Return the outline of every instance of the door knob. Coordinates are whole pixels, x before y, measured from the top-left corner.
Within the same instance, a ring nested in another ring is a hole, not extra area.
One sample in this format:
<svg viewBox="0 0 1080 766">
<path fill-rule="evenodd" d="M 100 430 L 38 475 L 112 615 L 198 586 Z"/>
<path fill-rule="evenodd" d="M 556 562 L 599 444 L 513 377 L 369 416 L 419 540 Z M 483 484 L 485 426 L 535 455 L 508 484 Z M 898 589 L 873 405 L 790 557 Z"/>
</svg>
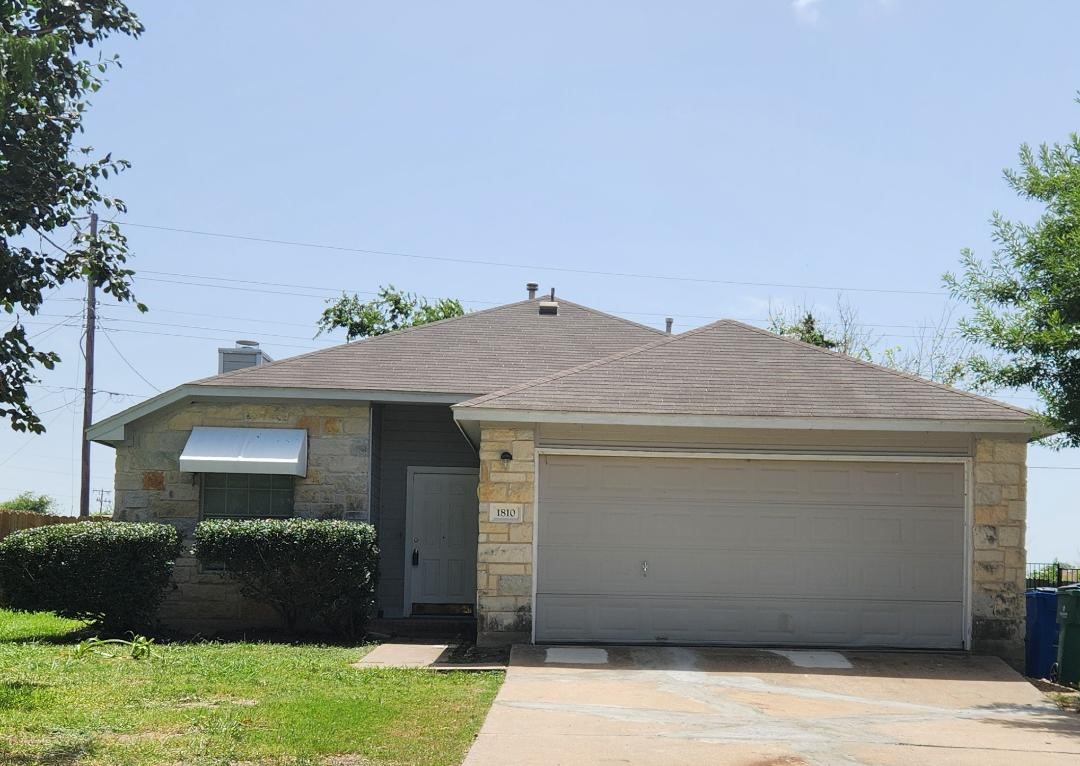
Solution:
<svg viewBox="0 0 1080 766">
<path fill-rule="evenodd" d="M 414 548 L 411 556 L 412 562 L 412 566 L 418 566 L 419 562 L 419 550 L 416 548 Z"/>
</svg>

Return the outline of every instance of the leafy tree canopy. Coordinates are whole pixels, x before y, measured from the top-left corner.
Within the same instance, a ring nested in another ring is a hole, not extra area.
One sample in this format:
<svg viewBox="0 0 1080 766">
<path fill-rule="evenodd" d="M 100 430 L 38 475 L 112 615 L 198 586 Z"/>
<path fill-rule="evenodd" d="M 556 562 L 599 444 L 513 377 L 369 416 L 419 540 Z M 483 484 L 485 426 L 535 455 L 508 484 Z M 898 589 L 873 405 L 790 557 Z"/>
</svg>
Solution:
<svg viewBox="0 0 1080 766">
<path fill-rule="evenodd" d="M 114 33 L 137 37 L 144 29 L 133 13 L 120 0 L 10 0 L 0 3 L 0 307 L 14 320 L 0 339 L 0 416 L 6 417 L 14 430 L 40 432 L 45 428 L 29 403 L 27 386 L 36 381 L 35 369 L 52 369 L 59 359 L 56 353 L 33 346 L 18 312 L 37 315 L 48 291 L 72 279 L 90 279 L 119 301 L 133 300 L 126 240 L 115 224 L 105 223 L 96 238 L 91 238 L 85 219 L 98 206 L 124 212 L 124 202 L 103 195 L 98 184 L 129 166 L 127 162 L 95 153 L 91 147 L 74 147 L 75 136 L 81 133 L 89 95 L 98 90 L 109 67 L 119 65 L 118 58 L 90 57 L 89 50 Z"/>
<path fill-rule="evenodd" d="M 819 325 L 818 321 L 810 311 L 806 311 L 801 317 L 794 321 L 788 320 L 777 314 L 770 318 L 770 330 L 777 334 L 795 338 L 806 343 L 828 349 L 836 349 L 840 343 L 826 336 L 826 332 Z"/>
<path fill-rule="evenodd" d="M 0 501 L 0 510 L 19 511 L 25 511 L 42 514 L 51 514 L 55 506 L 55 500 L 46 494 L 36 495 L 29 491 L 25 491 L 8 500 Z"/>
<path fill-rule="evenodd" d="M 318 330 L 317 335 L 339 328 L 345 329 L 347 341 L 380 335 L 407 327 L 417 326 L 444 319 L 463 315 L 465 311 L 459 300 L 446 298 L 433 303 L 424 298 L 397 290 L 393 285 L 381 286 L 376 297 L 368 301 L 362 301 L 357 294 L 343 294 L 338 300 L 330 301 L 317 323 Z"/>
<path fill-rule="evenodd" d="M 1047 423 L 1061 432 L 1055 446 L 1080 446 L 1080 134 L 1073 132 L 1066 143 L 1044 144 L 1035 149 L 1025 144 L 1020 148 L 1018 168 L 1005 170 L 1006 183 L 1023 199 L 1040 205 L 1044 212 L 1034 223 L 1014 222 L 995 212 L 991 220 L 992 238 L 996 246 L 988 262 L 978 259 L 970 249 L 962 252 L 962 273 L 945 275 L 946 285 L 972 308 L 970 317 L 960 322 L 961 331 L 967 339 L 987 347 L 990 351 L 975 358 L 969 368 L 980 385 L 995 388 L 1031 387 L 1041 398 Z"/>
</svg>

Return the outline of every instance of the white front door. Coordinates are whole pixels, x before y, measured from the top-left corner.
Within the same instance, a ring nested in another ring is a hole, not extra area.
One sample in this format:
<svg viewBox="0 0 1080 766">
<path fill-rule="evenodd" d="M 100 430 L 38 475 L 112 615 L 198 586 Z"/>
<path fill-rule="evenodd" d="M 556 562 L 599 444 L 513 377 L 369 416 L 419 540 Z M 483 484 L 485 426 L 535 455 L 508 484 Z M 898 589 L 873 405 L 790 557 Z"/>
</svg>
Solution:
<svg viewBox="0 0 1080 766">
<path fill-rule="evenodd" d="M 414 613 L 414 605 L 449 604 L 474 605 L 476 595 L 476 557 L 478 534 L 477 472 L 473 469 L 410 467 L 407 506 L 405 566 L 406 570 L 406 615 Z"/>
</svg>

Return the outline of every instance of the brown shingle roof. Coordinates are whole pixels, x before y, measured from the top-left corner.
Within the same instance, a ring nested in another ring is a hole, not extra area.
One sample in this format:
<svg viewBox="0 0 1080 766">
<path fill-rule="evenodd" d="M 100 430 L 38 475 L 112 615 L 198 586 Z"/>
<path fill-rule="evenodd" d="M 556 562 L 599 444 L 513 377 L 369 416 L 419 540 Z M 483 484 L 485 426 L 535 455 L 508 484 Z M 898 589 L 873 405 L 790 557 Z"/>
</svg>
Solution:
<svg viewBox="0 0 1080 766">
<path fill-rule="evenodd" d="M 777 417 L 886 418 L 949 420 L 1028 420 L 1034 415 L 1021 409 L 777 335 L 730 319 L 706 326 L 463 403 L 456 409 L 481 408 L 572 412 Z"/>
<path fill-rule="evenodd" d="M 537 300 L 528 300 L 305 354 L 200 380 L 199 385 L 339 389 L 469 394 L 487 393 L 646 344 L 665 335 L 660 331 L 561 299 L 557 316 L 540 316 Z"/>
</svg>

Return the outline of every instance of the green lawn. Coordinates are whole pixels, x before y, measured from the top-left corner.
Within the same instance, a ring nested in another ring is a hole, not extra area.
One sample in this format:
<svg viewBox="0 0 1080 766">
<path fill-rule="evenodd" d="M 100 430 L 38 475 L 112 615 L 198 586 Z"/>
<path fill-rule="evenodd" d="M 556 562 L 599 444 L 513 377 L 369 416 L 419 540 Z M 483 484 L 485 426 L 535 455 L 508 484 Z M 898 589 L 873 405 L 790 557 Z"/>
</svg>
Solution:
<svg viewBox="0 0 1080 766">
<path fill-rule="evenodd" d="M 0 763 L 7 765 L 78 766 L 219 765 L 357 766 L 371 764 L 459 764 L 475 735 L 501 682 L 502 674 L 369 669 L 361 670 L 349 666 L 366 652 L 361 648 L 255 643 L 192 643 L 157 646 L 153 657 L 138 660 L 79 653 L 72 634 L 80 624 L 43 614 L 22 615 L 0 610 Z"/>
</svg>

